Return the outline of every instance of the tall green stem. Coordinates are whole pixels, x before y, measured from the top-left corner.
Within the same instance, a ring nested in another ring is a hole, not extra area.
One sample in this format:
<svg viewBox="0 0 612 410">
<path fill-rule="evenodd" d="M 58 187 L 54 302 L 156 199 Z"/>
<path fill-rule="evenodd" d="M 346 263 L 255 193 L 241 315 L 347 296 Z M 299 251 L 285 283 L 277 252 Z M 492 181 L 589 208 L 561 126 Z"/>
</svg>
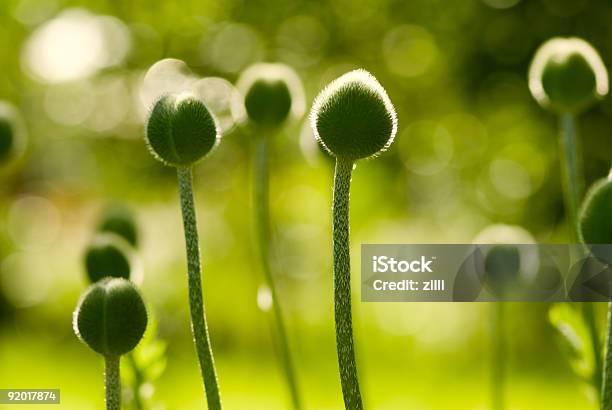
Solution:
<svg viewBox="0 0 612 410">
<path fill-rule="evenodd" d="M 606 347 L 602 385 L 602 410 L 612 410 L 612 302 L 608 302 L 608 309 L 607 320 Z"/>
<path fill-rule="evenodd" d="M 120 405 L 121 397 L 120 372 L 120 356 L 105 356 L 105 384 L 106 406 L 106 410 L 120 410 L 121 404 Z"/>
<path fill-rule="evenodd" d="M 334 275 L 334 301 L 337 350 L 341 383 L 345 406 L 346 410 L 363 410 L 363 405 L 359 387 L 354 348 L 352 322 L 349 233 L 349 207 L 350 187 L 353 162 L 348 160 L 337 159 L 335 170 L 333 198 L 333 253 Z"/>
<path fill-rule="evenodd" d="M 561 166 L 562 170 L 562 180 L 567 219 L 571 241 L 576 244 L 579 243 L 578 224 L 578 212 L 584 189 L 584 179 L 582 169 L 581 153 L 580 146 L 577 139 L 576 124 L 574 115 L 570 113 L 564 113 L 561 117 L 561 129 L 560 144 L 562 156 Z"/>
<path fill-rule="evenodd" d="M 274 324 L 281 362 L 290 393 L 292 403 L 295 410 L 299 410 L 302 408 L 295 370 L 289 345 L 288 337 L 285 325 L 283 311 L 278 296 L 277 288 L 270 261 L 272 253 L 270 249 L 272 239 L 271 234 L 269 203 L 269 145 L 267 136 L 259 136 L 256 143 L 254 162 L 254 194 L 255 224 L 258 245 L 262 267 L 267 285 L 271 292 Z"/>
<path fill-rule="evenodd" d="M 565 206 L 571 241 L 575 244 L 580 243 L 580 236 L 578 232 L 578 220 L 579 204 L 582 199 L 584 190 L 584 178 L 582 170 L 581 151 L 579 142 L 577 138 L 577 129 L 575 116 L 571 113 L 563 113 L 560 122 L 561 134 L 560 138 L 562 178 Z M 590 335 L 592 352 L 594 360 L 594 371 L 592 385 L 600 392 L 603 369 L 599 337 L 593 304 L 585 301 L 582 305 L 582 313 Z M 575 258 L 582 258 L 582 252 L 577 251 L 578 255 L 574 255 Z"/>
<path fill-rule="evenodd" d="M 505 367 L 505 353 L 504 331 L 505 327 L 504 314 L 504 303 L 500 301 L 493 302 L 491 318 L 491 343 L 492 347 L 491 366 L 491 410 L 504 410 L 504 389 Z"/>
<path fill-rule="evenodd" d="M 218 410 L 222 408 L 215 365 L 208 332 L 202 293 L 200 253 L 192 185 L 192 174 L 191 167 L 177 168 L 186 246 L 190 311 L 191 315 L 192 330 L 202 376 L 206 393 L 209 410 Z"/>
</svg>

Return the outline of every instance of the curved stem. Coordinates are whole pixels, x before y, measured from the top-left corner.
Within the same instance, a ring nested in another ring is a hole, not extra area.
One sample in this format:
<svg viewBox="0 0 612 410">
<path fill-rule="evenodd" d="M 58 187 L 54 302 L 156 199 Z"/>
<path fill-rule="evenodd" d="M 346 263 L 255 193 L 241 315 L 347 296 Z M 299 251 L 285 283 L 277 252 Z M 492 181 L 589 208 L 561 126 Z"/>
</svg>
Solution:
<svg viewBox="0 0 612 410">
<path fill-rule="evenodd" d="M 278 297 L 277 287 L 270 263 L 271 257 L 270 244 L 272 239 L 271 234 L 269 204 L 269 178 L 268 151 L 269 147 L 268 138 L 259 136 L 256 145 L 254 163 L 254 201 L 256 233 L 262 268 L 267 285 L 271 293 L 274 323 L 278 344 L 280 357 L 294 410 L 298 410 L 302 408 L 297 381 L 284 320 L 283 310 Z"/>
<path fill-rule="evenodd" d="M 505 354 L 504 331 L 505 326 L 504 315 L 504 304 L 501 302 L 493 302 L 491 320 L 491 340 L 492 344 L 491 381 L 491 393 L 492 395 L 491 410 L 504 410 L 504 389 L 505 367 Z"/>
<path fill-rule="evenodd" d="M 120 356 L 105 356 L 105 385 L 106 407 L 107 410 L 120 410 L 121 389 L 120 380 Z"/>
<path fill-rule="evenodd" d="M 222 409 L 215 366 L 208 331 L 202 293 L 200 253 L 192 185 L 192 173 L 190 167 L 177 169 L 186 246 L 188 273 L 189 300 L 193 335 L 201 372 L 204 382 L 209 410 L 218 410 Z"/>
<path fill-rule="evenodd" d="M 608 302 L 608 309 L 607 320 L 606 349 L 602 382 L 602 410 L 612 410 L 612 302 Z"/>
<path fill-rule="evenodd" d="M 349 206 L 350 186 L 353 162 L 348 160 L 337 159 L 335 170 L 333 198 L 333 253 L 334 275 L 334 301 L 337 351 L 342 389 L 346 410 L 363 410 L 363 405 L 359 387 L 354 348 L 352 324 L 351 298 L 350 261 L 349 234 Z"/>
</svg>

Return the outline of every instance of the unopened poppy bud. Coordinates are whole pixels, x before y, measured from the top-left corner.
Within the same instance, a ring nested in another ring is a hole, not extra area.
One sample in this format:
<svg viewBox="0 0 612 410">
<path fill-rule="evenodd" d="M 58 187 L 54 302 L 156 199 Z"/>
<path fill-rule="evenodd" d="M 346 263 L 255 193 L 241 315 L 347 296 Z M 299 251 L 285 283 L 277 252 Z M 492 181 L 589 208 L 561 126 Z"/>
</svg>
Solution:
<svg viewBox="0 0 612 410">
<path fill-rule="evenodd" d="M 249 119 L 255 126 L 266 128 L 278 128 L 293 114 L 297 116 L 301 115 L 303 111 L 303 92 L 300 79 L 293 69 L 283 64 L 258 63 L 246 69 L 238 81 L 237 86 L 244 96 L 244 104 Z"/>
<path fill-rule="evenodd" d="M 204 103 L 193 95 L 188 93 L 166 95 L 158 100 L 151 112 L 146 127 L 146 141 L 153 155 L 164 164 L 176 167 L 183 167 L 192 165 L 208 153 L 214 146 L 218 137 L 218 128 L 212 115 Z"/>
<path fill-rule="evenodd" d="M 393 141 L 397 130 L 397 119 L 395 110 L 385 90 L 371 74 L 364 70 L 355 70 L 345 74 L 332 82 L 321 92 L 314 102 L 311 114 L 311 124 L 316 138 L 326 149 L 329 153 L 337 158 L 347 160 L 355 160 L 372 156 L 384 151 Z"/>
<path fill-rule="evenodd" d="M 529 87 L 533 96 L 540 105 L 559 113 L 577 113 L 587 108 L 594 102 L 604 97 L 608 92 L 608 73 L 601 58 L 595 49 L 587 42 L 578 38 L 553 38 L 542 45 L 536 53 L 529 70 Z"/>
<path fill-rule="evenodd" d="M 147 325 L 147 313 L 143 300 L 135 286 L 130 281 L 120 278 L 107 278 L 90 286 L 85 292 L 81 298 L 74 313 L 73 325 L 76 335 L 93 350 L 107 357 L 120 356 L 134 349 L 142 338 Z"/>
</svg>

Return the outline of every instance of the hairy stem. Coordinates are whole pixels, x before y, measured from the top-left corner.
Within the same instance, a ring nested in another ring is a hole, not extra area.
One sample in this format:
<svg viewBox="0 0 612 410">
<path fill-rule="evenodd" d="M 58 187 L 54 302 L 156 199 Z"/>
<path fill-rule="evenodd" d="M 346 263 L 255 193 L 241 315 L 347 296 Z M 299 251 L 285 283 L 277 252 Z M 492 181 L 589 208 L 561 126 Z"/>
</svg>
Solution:
<svg viewBox="0 0 612 410">
<path fill-rule="evenodd" d="M 256 143 L 254 163 L 254 191 L 255 227 L 262 268 L 267 286 L 270 290 L 272 298 L 273 317 L 280 358 L 294 409 L 298 410 L 302 408 L 297 381 L 287 334 L 282 307 L 279 300 L 275 279 L 271 265 L 271 259 L 272 253 L 270 249 L 272 242 L 269 206 L 269 168 L 268 153 L 269 147 L 268 138 L 260 136 Z"/>
<path fill-rule="evenodd" d="M 500 301 L 498 302 L 493 302 L 491 320 L 491 343 L 492 347 L 491 366 L 491 410 L 504 410 L 504 390 L 505 368 L 505 353 L 504 331 L 505 327 L 504 312 L 504 303 Z"/>
<path fill-rule="evenodd" d="M 337 350 L 341 383 L 345 406 L 346 410 L 363 410 L 363 405 L 359 387 L 354 348 L 352 322 L 349 233 L 349 208 L 350 186 L 353 162 L 348 160 L 337 159 L 335 170 L 333 198 L 333 253 L 334 275 L 334 301 Z"/>
<path fill-rule="evenodd" d="M 191 167 L 177 169 L 186 246 L 188 274 L 189 300 L 193 335 L 201 372 L 204 382 L 209 410 L 218 410 L 222 408 L 215 365 L 208 332 L 202 293 L 200 253 L 192 185 L 192 176 Z"/>
<path fill-rule="evenodd" d="M 607 321 L 606 346 L 605 358 L 603 371 L 602 394 L 602 410 L 612 410 L 612 302 L 608 302 L 608 308 Z"/>
<path fill-rule="evenodd" d="M 105 356 L 105 385 L 106 407 L 107 410 L 120 410 L 121 404 L 120 365 L 120 356 Z"/>
</svg>

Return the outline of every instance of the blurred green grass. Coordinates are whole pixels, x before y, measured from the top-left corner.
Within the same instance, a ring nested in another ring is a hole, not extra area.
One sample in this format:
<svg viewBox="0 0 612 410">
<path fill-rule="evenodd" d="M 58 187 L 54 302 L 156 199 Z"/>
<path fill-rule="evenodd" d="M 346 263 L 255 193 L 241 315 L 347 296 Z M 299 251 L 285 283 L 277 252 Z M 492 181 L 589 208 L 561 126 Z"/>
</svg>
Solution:
<svg viewBox="0 0 612 410">
<path fill-rule="evenodd" d="M 482 359 L 459 368 L 455 365 L 447 366 L 434 358 L 418 358 L 402 366 L 404 351 L 394 348 L 394 354 L 364 356 L 362 363 L 366 405 L 372 408 L 384 410 L 407 408 L 420 410 L 449 408 L 471 410 L 487 408 L 487 394 L 486 365 Z M 61 409 L 102 409 L 103 393 L 102 378 L 103 362 L 84 347 L 75 348 L 69 340 L 41 343 L 44 339 L 13 333 L 4 335 L 0 344 L 3 385 L 9 379 L 11 388 L 61 388 Z M 245 351 L 237 353 L 216 355 L 225 403 L 228 408 L 262 410 L 287 408 L 284 386 L 270 352 L 257 355 Z M 515 369 L 509 374 L 508 393 L 509 409 L 594 409 L 584 398 L 580 387 L 571 376 L 552 372 L 540 373 L 537 368 L 522 372 Z M 180 350 L 171 347 L 168 368 L 156 387 L 156 398 L 163 401 L 167 409 L 201 409 L 204 398 L 197 367 L 189 345 Z M 308 409 L 336 409 L 341 407 L 340 387 L 330 381 L 335 380 L 335 364 L 331 355 L 327 359 L 320 356 L 301 361 L 300 374 Z M 520 361 L 519 357 L 513 357 L 511 361 Z M 3 406 L 8 409 L 19 406 Z"/>
</svg>

